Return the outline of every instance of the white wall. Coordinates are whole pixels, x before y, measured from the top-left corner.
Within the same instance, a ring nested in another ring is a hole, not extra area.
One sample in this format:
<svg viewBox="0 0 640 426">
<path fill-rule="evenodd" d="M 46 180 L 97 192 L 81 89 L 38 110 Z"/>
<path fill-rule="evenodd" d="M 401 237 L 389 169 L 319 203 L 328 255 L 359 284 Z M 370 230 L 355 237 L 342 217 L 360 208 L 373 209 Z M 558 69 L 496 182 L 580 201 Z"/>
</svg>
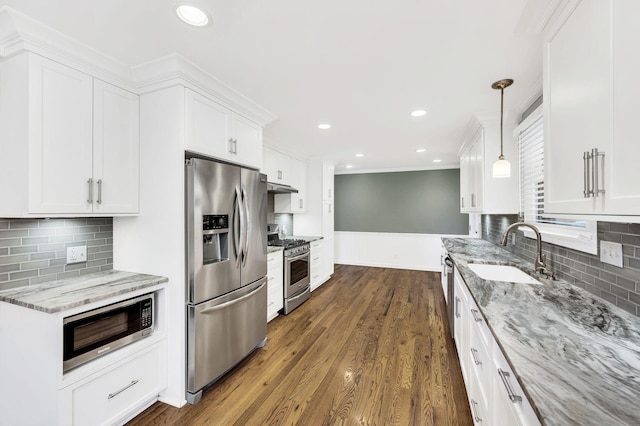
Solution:
<svg viewBox="0 0 640 426">
<path fill-rule="evenodd" d="M 432 271 L 441 271 L 441 237 L 463 237 L 459 235 L 427 234 L 392 233 L 353 232 L 335 232 L 335 263 L 340 264 Z"/>
</svg>

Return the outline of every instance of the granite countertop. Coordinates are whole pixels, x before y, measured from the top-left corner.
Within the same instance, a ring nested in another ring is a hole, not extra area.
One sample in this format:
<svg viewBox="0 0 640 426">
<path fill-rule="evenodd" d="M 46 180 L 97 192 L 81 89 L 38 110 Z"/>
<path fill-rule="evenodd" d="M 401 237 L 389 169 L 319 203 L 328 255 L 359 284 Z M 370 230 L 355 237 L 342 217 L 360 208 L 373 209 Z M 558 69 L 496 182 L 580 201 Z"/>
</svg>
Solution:
<svg viewBox="0 0 640 426">
<path fill-rule="evenodd" d="M 483 314 L 492 332 L 542 423 L 548 425 L 623 425 L 640 424 L 640 319 L 568 282 L 543 279 L 533 271 L 533 259 L 526 261 L 495 245 L 484 240 L 455 238 L 443 238 L 444 245 Z M 467 263 L 496 263 L 516 266 L 538 279 L 544 285 L 534 285 L 482 280 L 468 268 Z"/>
<path fill-rule="evenodd" d="M 292 236 L 294 237 L 289 237 L 287 238 L 299 239 L 306 240 L 304 241 L 311 242 L 315 241 L 325 238 L 321 236 Z"/>
<path fill-rule="evenodd" d="M 0 291 L 0 301 L 6 302 L 48 313 L 54 313 L 141 289 L 154 286 L 169 281 L 166 277 L 120 271 L 112 270 L 67 279 L 52 281 L 36 285 L 21 287 Z"/>
<path fill-rule="evenodd" d="M 281 246 L 267 246 L 267 253 L 269 254 L 274 252 L 283 251 L 283 247 Z"/>
</svg>

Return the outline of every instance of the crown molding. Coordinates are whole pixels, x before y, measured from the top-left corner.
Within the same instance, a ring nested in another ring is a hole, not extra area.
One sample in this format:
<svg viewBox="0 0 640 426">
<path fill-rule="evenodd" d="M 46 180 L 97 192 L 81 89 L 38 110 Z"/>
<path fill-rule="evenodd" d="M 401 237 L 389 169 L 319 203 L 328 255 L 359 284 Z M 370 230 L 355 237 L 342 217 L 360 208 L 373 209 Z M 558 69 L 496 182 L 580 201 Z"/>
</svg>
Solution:
<svg viewBox="0 0 640 426">
<path fill-rule="evenodd" d="M 248 118 L 264 126 L 275 120 L 276 116 L 231 87 L 207 72 L 197 65 L 177 53 L 173 53 L 164 57 L 132 67 L 133 76 L 136 86 L 137 92 L 141 94 L 147 93 L 178 84 L 183 85 L 226 106 L 235 112 Z"/>
<path fill-rule="evenodd" d="M 90 47 L 7 6 L 2 6 L 0 10 L 0 60 L 28 51 L 48 58 L 100 79 L 113 83 L 125 89 L 133 91 L 134 87 L 131 80 L 131 72 L 130 67 Z"/>
<path fill-rule="evenodd" d="M 236 113 L 242 115 L 263 126 L 275 120 L 276 116 L 207 72 L 200 67 L 176 53 L 140 65 L 130 66 L 104 54 L 8 6 L 2 6 L 0 10 L 0 61 L 23 52 L 30 52 L 40 55 L 137 94 L 142 94 L 162 88 L 178 85 L 188 87 L 224 105 Z"/>
</svg>

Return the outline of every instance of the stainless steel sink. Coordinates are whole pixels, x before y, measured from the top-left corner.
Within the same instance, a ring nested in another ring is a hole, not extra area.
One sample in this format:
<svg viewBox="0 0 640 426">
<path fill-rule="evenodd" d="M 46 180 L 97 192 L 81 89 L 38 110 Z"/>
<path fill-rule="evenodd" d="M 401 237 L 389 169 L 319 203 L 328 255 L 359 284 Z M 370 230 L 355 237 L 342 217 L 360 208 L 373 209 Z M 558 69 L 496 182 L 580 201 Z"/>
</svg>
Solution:
<svg viewBox="0 0 640 426">
<path fill-rule="evenodd" d="M 529 284 L 537 285 L 541 285 L 542 283 L 516 267 L 508 265 L 485 264 L 473 263 L 469 263 L 467 266 L 479 277 L 485 280 L 509 282 Z"/>
</svg>

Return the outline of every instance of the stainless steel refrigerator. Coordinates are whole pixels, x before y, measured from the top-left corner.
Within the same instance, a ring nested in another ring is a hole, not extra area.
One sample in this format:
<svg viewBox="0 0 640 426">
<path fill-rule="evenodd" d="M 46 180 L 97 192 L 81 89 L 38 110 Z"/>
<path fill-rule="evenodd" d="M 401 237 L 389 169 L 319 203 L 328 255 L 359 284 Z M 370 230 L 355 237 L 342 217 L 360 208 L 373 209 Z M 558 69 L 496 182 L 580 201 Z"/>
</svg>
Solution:
<svg viewBox="0 0 640 426">
<path fill-rule="evenodd" d="M 200 158 L 187 158 L 185 164 L 186 197 L 187 321 L 187 401 L 193 405 L 200 400 L 203 389 L 219 378 L 254 350 L 266 343 L 267 319 L 267 228 L 266 219 L 267 199 L 266 176 L 253 170 Z"/>
</svg>

